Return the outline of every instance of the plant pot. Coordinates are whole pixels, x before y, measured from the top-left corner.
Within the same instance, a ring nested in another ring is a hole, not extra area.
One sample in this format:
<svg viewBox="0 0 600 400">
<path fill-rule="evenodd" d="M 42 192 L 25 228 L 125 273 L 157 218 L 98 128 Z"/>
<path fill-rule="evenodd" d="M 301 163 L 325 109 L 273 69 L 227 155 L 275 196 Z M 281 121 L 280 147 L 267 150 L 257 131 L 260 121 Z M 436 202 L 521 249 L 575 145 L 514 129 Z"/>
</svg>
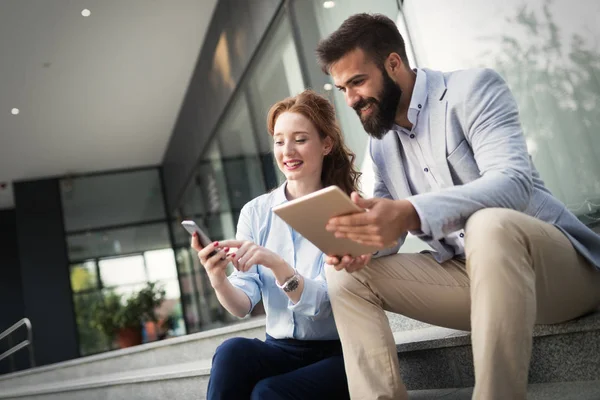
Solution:
<svg viewBox="0 0 600 400">
<path fill-rule="evenodd" d="M 120 329 L 117 333 L 117 342 L 120 348 L 125 348 L 134 346 L 142 344 L 142 334 L 141 327 L 137 327 L 135 328 L 124 328 Z"/>
</svg>

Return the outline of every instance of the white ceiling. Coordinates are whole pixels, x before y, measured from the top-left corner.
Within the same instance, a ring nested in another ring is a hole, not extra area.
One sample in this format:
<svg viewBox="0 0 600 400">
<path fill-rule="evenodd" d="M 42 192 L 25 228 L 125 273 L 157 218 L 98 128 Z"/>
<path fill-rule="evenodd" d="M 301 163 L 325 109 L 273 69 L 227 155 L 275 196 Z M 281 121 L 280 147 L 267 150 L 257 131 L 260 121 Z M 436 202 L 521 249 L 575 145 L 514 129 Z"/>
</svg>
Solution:
<svg viewBox="0 0 600 400">
<path fill-rule="evenodd" d="M 160 164 L 175 122 L 217 0 L 0 0 L 0 182 L 9 182 L 8 188 L 0 191 L 0 209 L 13 207 L 12 181 L 44 177 Z M 81 12 L 85 7 L 91 11 L 90 17 L 82 17 Z M 19 116 L 10 115 L 13 107 L 21 109 Z"/>
</svg>

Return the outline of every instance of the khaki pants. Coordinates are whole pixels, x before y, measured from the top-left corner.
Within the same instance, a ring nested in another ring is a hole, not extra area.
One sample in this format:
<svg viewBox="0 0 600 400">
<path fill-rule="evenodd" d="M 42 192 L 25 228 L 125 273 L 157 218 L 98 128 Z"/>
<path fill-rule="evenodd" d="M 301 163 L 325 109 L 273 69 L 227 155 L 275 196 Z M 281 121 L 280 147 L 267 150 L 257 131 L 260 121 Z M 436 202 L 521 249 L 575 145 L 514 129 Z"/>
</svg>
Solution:
<svg viewBox="0 0 600 400">
<path fill-rule="evenodd" d="M 458 259 L 439 264 L 428 254 L 398 254 L 373 260 L 363 270 L 350 274 L 327 266 L 327 280 L 335 319 L 342 343 L 350 391 L 352 399 L 408 399 L 407 391 L 401 380 L 394 339 L 384 310 L 401 314 L 430 324 L 471 331 L 476 383 L 473 398 L 479 400 L 505 399 L 518 400 L 525 399 L 534 325 L 558 323 L 575 318 L 593 310 L 600 304 L 600 273 L 578 254 L 561 231 L 551 225 L 522 213 L 506 209 L 484 209 L 474 214 L 469 220 L 465 229 L 465 246 L 466 264 Z"/>
</svg>

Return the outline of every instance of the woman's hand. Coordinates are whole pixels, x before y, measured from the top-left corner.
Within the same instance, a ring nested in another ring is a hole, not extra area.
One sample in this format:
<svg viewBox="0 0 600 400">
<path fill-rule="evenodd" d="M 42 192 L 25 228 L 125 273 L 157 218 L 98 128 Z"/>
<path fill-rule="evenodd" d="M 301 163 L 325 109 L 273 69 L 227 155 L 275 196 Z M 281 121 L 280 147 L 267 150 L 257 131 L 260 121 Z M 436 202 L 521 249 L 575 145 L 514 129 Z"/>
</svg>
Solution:
<svg viewBox="0 0 600 400">
<path fill-rule="evenodd" d="M 238 271 L 245 272 L 249 270 L 253 265 L 260 264 L 274 271 L 278 270 L 287 265 L 281 257 L 275 253 L 250 241 L 226 240 L 220 243 L 220 245 L 230 248 L 238 248 L 235 252 L 231 254 L 231 261 Z"/>
<path fill-rule="evenodd" d="M 202 248 L 199 242 L 197 233 L 192 234 L 191 247 L 198 252 L 198 256 L 200 263 L 204 266 L 212 286 L 214 289 L 218 289 L 227 279 L 226 270 L 227 265 L 231 260 L 231 255 L 228 255 L 229 248 L 225 246 L 219 246 L 218 242 L 212 243 L 204 248 Z M 216 254 L 209 256 L 212 251 L 216 251 Z"/>
</svg>

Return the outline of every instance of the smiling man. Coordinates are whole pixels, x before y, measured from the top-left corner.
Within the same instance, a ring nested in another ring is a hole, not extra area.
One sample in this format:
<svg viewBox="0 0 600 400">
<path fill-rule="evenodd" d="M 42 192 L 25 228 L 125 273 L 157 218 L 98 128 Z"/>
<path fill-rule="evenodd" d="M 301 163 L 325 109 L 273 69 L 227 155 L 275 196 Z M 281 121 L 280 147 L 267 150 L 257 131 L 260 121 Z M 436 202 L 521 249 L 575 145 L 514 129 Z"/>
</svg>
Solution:
<svg viewBox="0 0 600 400">
<path fill-rule="evenodd" d="M 505 81 L 491 69 L 474 69 L 446 73 L 409 67 L 402 38 L 392 20 L 380 15 L 357 14 L 347 19 L 340 28 L 320 43 L 316 52 L 323 71 L 331 75 L 337 88 L 344 93 L 347 104 L 356 111 L 369 137 L 369 147 L 376 179 L 373 199 L 361 199 L 355 192 L 351 198 L 369 212 L 330 220 L 327 228 L 338 236 L 381 247 L 377 254 L 356 259 L 341 255 L 329 255 L 327 277 L 333 311 L 344 350 L 345 365 L 352 399 L 407 399 L 407 392 L 401 380 L 394 339 L 384 309 L 429 323 L 462 330 L 471 330 L 476 382 L 473 398 L 525 400 L 534 324 L 563 322 L 594 310 L 600 303 L 600 237 L 584 225 L 546 189 L 527 152 L 516 103 Z M 434 251 L 426 254 L 396 254 L 409 231 L 430 245 Z"/>
</svg>

